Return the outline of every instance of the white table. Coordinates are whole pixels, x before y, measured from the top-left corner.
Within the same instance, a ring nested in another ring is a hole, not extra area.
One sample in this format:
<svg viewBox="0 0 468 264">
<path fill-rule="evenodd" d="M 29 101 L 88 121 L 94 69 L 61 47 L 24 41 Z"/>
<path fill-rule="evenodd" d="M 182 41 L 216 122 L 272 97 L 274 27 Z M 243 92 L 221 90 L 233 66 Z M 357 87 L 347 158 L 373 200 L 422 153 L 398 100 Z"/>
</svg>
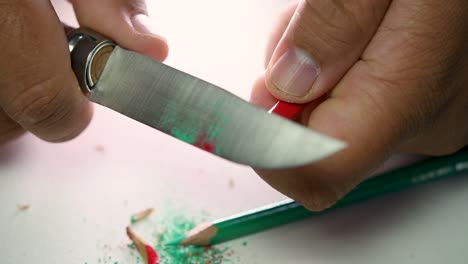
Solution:
<svg viewBox="0 0 468 264">
<path fill-rule="evenodd" d="M 129 256 L 124 228 L 128 223 L 129 215 L 148 206 L 163 210 L 168 207 L 188 216 L 207 212 L 210 219 L 226 216 L 285 198 L 259 179 L 252 170 L 217 158 L 175 140 L 104 108 L 96 107 L 94 120 L 88 129 L 77 139 L 64 144 L 48 144 L 28 135 L 0 149 L 0 263 L 10 264 L 95 263 L 135 263 L 135 257 Z M 383 197 L 248 237 L 228 244 L 235 248 L 234 263 L 315 263 L 319 264 L 352 263 L 468 263 L 468 177 L 458 177 Z M 252 82 L 262 69 L 263 52 L 268 33 L 278 11 L 288 1 L 272 0 L 256 0 L 222 1 L 218 0 L 178 1 L 149 1 L 150 11 L 155 16 L 155 24 L 168 39 L 171 47 L 171 53 L 167 63 L 219 85 L 247 100 Z M 69 7 L 57 0 L 56 5 L 65 20 L 72 21 Z M 25 211 L 18 211 L 17 203 L 29 203 L 32 207 Z M 248 241 L 247 247 L 239 246 L 242 241 Z"/>
</svg>

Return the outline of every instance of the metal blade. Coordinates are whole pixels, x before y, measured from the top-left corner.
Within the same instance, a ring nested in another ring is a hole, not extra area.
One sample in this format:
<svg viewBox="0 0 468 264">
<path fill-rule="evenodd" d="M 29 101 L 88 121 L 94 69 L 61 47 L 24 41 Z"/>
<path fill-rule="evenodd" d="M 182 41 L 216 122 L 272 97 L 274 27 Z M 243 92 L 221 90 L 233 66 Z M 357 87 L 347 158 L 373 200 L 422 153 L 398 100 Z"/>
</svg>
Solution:
<svg viewBox="0 0 468 264">
<path fill-rule="evenodd" d="M 136 53 L 116 47 L 110 57 L 98 82 L 89 95 L 90 100 L 107 107 L 174 137 L 231 161 L 258 168 L 271 169 L 295 167 L 321 159 L 343 148 L 346 145 L 342 142 L 310 130 L 287 120 L 271 114 L 216 86 L 173 68 Z"/>
</svg>

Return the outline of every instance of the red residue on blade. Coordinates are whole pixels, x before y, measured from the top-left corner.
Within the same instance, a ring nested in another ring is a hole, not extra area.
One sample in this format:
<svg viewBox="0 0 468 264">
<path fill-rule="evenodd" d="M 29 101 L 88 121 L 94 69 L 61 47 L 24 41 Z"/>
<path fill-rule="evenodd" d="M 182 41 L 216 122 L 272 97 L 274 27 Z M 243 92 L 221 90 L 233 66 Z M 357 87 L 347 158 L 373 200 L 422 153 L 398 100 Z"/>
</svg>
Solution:
<svg viewBox="0 0 468 264">
<path fill-rule="evenodd" d="M 145 245 L 145 247 L 147 254 L 148 260 L 147 258 L 148 264 L 157 264 L 159 260 L 159 257 L 157 253 L 151 246 L 147 245 Z"/>
<path fill-rule="evenodd" d="M 210 143 L 205 143 L 203 144 L 202 144 L 201 148 L 206 151 L 211 152 L 213 152 L 214 148 L 214 146 Z"/>
<path fill-rule="evenodd" d="M 215 146 L 213 142 L 208 141 L 205 134 L 201 134 L 197 139 L 194 144 L 196 146 L 208 152 L 213 153 Z"/>
</svg>

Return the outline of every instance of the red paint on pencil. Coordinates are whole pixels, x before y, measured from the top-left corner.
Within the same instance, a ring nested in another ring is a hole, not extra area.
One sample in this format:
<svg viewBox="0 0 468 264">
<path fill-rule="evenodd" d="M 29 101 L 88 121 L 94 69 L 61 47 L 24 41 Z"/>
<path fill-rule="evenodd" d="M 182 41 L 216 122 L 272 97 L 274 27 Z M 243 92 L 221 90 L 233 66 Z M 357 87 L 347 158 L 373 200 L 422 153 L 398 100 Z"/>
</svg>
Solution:
<svg viewBox="0 0 468 264">
<path fill-rule="evenodd" d="M 130 227 L 127 227 L 126 230 L 127 234 L 130 239 L 134 244 L 136 249 L 139 253 L 144 261 L 145 264 L 157 264 L 159 260 L 159 257 L 156 251 L 142 239 L 135 234 L 133 232 Z"/>
<path fill-rule="evenodd" d="M 305 105 L 299 104 L 288 103 L 283 101 L 279 101 L 271 108 L 269 112 L 272 113 L 276 114 L 283 117 L 283 118 L 290 119 L 295 119 L 302 110 L 304 106 Z"/>
<path fill-rule="evenodd" d="M 159 257 L 157 253 L 151 246 L 147 245 L 145 245 L 145 247 L 147 255 L 147 263 L 150 264 L 154 264 L 158 263 L 159 259 Z"/>
</svg>

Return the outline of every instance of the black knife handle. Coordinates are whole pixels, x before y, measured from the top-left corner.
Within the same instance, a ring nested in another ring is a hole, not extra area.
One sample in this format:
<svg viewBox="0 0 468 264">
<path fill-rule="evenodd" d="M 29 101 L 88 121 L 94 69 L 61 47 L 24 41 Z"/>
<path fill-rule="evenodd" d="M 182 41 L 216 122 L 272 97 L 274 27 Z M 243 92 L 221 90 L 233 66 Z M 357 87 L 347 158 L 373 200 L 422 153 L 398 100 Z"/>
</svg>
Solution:
<svg viewBox="0 0 468 264">
<path fill-rule="evenodd" d="M 117 44 L 108 38 L 87 28 L 83 28 L 73 29 L 65 27 L 65 30 L 67 34 L 69 48 L 71 56 L 71 62 L 72 68 L 78 80 L 80 87 L 85 94 L 89 94 L 98 80 L 110 55 Z"/>
</svg>

